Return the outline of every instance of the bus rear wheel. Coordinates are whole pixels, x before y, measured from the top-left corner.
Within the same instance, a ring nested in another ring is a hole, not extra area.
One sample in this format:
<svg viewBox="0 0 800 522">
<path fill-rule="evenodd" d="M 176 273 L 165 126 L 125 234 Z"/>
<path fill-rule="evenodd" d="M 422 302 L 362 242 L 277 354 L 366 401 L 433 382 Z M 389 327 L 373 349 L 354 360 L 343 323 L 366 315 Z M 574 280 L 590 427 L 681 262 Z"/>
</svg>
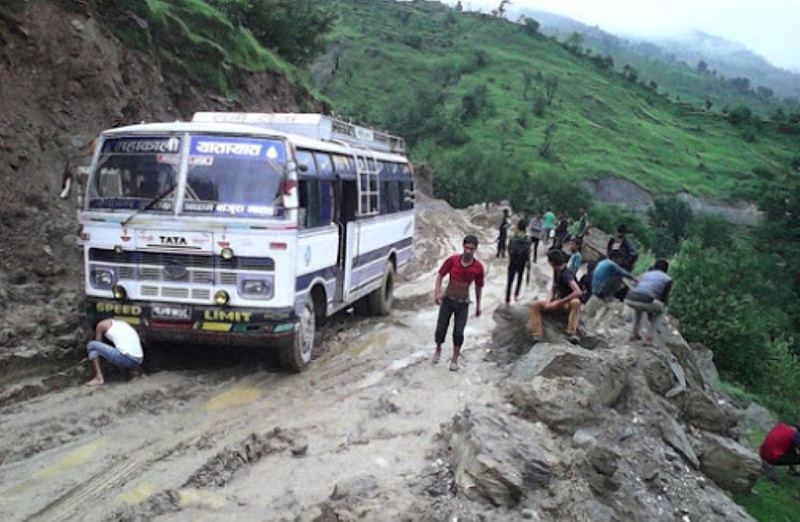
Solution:
<svg viewBox="0 0 800 522">
<path fill-rule="evenodd" d="M 382 279 L 381 286 L 368 296 L 367 307 L 369 311 L 372 315 L 383 316 L 389 315 L 393 302 L 393 294 L 395 279 L 395 271 L 392 263 L 387 263 Z"/>
<path fill-rule="evenodd" d="M 312 360 L 316 327 L 316 320 L 313 299 L 309 298 L 305 303 L 299 317 L 298 327 L 291 341 L 281 347 L 280 354 L 281 363 L 292 371 L 297 372 L 302 372 Z"/>
</svg>

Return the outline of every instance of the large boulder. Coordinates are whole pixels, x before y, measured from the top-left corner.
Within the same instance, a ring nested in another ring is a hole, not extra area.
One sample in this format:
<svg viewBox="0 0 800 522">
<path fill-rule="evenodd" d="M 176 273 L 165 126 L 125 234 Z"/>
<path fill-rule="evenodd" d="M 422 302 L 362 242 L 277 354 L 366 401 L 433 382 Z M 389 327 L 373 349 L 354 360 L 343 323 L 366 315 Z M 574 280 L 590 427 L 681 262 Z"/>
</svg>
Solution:
<svg viewBox="0 0 800 522">
<path fill-rule="evenodd" d="M 596 397 L 603 406 L 613 406 L 619 399 L 625 389 L 633 362 L 624 352 L 605 352 L 600 354 L 567 344 L 538 343 L 514 365 L 511 374 L 512 379 L 521 383 L 530 382 L 537 376 L 549 378 L 554 377 L 579 377 L 588 381 L 593 386 Z"/>
<path fill-rule="evenodd" d="M 487 501 L 496 506 L 517 506 L 524 492 L 546 487 L 550 482 L 553 451 L 546 451 L 538 441 L 551 441 L 553 437 L 544 426 L 533 424 L 501 412 L 480 406 L 467 409 L 455 418 L 449 442 L 452 452 L 451 463 L 459 491 L 471 499 Z"/>
<path fill-rule="evenodd" d="M 761 461 L 755 453 L 732 439 L 723 437 L 709 432 L 702 432 L 702 436 L 697 450 L 701 465 L 701 471 L 723 489 L 736 493 L 746 493 L 750 491 L 759 475 L 761 467 Z"/>
<path fill-rule="evenodd" d="M 740 420 L 741 425 L 746 429 L 751 430 L 757 430 L 765 432 L 769 432 L 777 422 L 775 416 L 767 409 L 752 401 L 742 413 Z"/>
<path fill-rule="evenodd" d="M 607 415 L 603 410 L 602 399 L 595 386 L 582 377 L 558 377 L 548 378 L 536 376 L 529 382 L 515 381 L 511 387 L 512 401 L 523 417 L 545 423 L 550 429 L 563 434 L 573 435 L 579 428 L 600 423 Z"/>
<path fill-rule="evenodd" d="M 726 403 L 715 399 L 705 392 L 699 389 L 691 389 L 677 398 L 682 418 L 687 423 L 701 429 L 724 435 L 731 435 L 731 429 L 738 423 L 738 416 L 734 409 Z"/>
</svg>

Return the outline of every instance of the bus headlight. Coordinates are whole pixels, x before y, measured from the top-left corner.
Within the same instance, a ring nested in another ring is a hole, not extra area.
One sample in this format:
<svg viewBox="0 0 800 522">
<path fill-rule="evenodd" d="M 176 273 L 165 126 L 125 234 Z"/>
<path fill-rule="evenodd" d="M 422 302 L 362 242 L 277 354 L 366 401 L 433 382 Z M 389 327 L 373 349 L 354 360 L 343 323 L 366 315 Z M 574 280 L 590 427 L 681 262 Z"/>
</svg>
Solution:
<svg viewBox="0 0 800 522">
<path fill-rule="evenodd" d="M 229 301 L 229 294 L 223 290 L 218 290 L 214 295 L 214 301 L 216 305 L 221 306 L 226 305 Z"/>
<path fill-rule="evenodd" d="M 274 293 L 274 286 L 272 278 L 261 278 L 259 279 L 246 279 L 242 280 L 239 286 L 239 293 L 242 297 L 252 299 L 270 299 Z"/>
<path fill-rule="evenodd" d="M 92 287 L 99 289 L 106 290 L 110 289 L 115 285 L 116 279 L 114 269 L 97 267 L 92 266 L 90 269 L 90 280 Z"/>
<path fill-rule="evenodd" d="M 226 247 L 221 250 L 220 254 L 223 260 L 231 260 L 234 256 L 234 254 L 232 249 L 228 247 Z"/>
<path fill-rule="evenodd" d="M 127 298 L 127 292 L 123 286 L 119 285 L 115 285 L 112 290 L 113 295 L 115 299 L 122 301 L 126 300 Z"/>
</svg>

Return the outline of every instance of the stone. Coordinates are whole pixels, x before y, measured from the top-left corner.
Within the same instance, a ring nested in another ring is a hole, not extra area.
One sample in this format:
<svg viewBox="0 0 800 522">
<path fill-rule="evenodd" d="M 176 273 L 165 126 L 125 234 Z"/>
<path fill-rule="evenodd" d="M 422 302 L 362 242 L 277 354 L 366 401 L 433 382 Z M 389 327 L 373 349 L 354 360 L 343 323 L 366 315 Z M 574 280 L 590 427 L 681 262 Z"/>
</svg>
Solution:
<svg viewBox="0 0 800 522">
<path fill-rule="evenodd" d="M 609 415 L 603 411 L 602 402 L 595 386 L 582 377 L 563 377 L 545 378 L 537 375 L 531 382 L 517 382 L 512 384 L 511 391 L 512 402 L 519 410 L 523 417 L 543 422 L 554 431 L 570 435 L 582 427 L 598 424 Z"/>
<path fill-rule="evenodd" d="M 492 315 L 496 325 L 492 332 L 493 350 L 492 357 L 502 363 L 508 363 L 518 360 L 521 356 L 529 351 L 533 345 L 533 337 L 527 328 L 528 314 L 527 306 L 514 305 L 509 307 L 498 307 Z"/>
<path fill-rule="evenodd" d="M 84 23 L 77 19 L 73 19 L 70 21 L 70 25 L 78 31 L 80 32 L 84 31 L 86 27 Z"/>
<path fill-rule="evenodd" d="M 452 449 L 451 464 L 458 490 L 470 499 L 486 501 L 496 506 L 514 507 L 519 503 L 523 493 L 547 487 L 552 479 L 551 465 L 545 451 L 536 440 L 552 440 L 552 435 L 540 426 L 483 406 L 478 406 L 465 410 L 455 418 L 449 443 Z"/>
<path fill-rule="evenodd" d="M 736 424 L 738 419 L 733 410 L 726 409 L 707 393 L 698 389 L 692 389 L 681 396 L 678 403 L 683 421 L 691 425 L 701 429 L 724 435 L 729 435 L 731 430 Z"/>
<path fill-rule="evenodd" d="M 698 370 L 702 376 L 704 382 L 708 385 L 715 385 L 719 380 L 719 373 L 713 361 L 713 353 L 711 350 L 701 343 L 693 343 L 689 346 L 694 354 L 694 359 Z"/>
<path fill-rule="evenodd" d="M 732 439 L 720 436 L 714 433 L 703 431 L 699 451 L 700 455 L 701 471 L 719 486 L 733 493 L 749 493 L 759 475 L 761 468 L 760 458 L 752 451 Z"/>
<path fill-rule="evenodd" d="M 700 462 L 684 430 L 672 416 L 664 416 L 660 419 L 659 428 L 661 433 L 662 439 L 682 456 L 696 469 L 700 467 Z"/>
<path fill-rule="evenodd" d="M 740 422 L 746 429 L 758 430 L 768 433 L 777 422 L 773 414 L 767 409 L 752 401 L 743 412 Z"/>
<path fill-rule="evenodd" d="M 674 374 L 661 352 L 653 350 L 646 350 L 639 354 L 638 359 L 648 386 L 654 393 L 664 396 L 676 383 Z"/>
<path fill-rule="evenodd" d="M 595 388 L 601 403 L 605 406 L 613 406 L 619 399 L 627 384 L 631 363 L 608 353 L 599 354 L 567 344 L 540 343 L 527 353 L 514 365 L 511 375 L 512 379 L 524 382 L 530 381 L 534 376 L 551 377 L 580 377 L 590 382 Z"/>
</svg>

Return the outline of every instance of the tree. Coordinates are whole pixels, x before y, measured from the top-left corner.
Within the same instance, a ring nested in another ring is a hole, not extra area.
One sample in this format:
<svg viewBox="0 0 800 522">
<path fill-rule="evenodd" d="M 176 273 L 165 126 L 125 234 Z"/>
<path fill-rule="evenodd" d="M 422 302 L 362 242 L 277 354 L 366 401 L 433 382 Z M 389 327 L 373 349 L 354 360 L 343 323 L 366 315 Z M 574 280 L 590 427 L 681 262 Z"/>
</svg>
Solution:
<svg viewBox="0 0 800 522">
<path fill-rule="evenodd" d="M 309 62 L 323 50 L 325 45 L 324 37 L 332 29 L 337 17 L 336 11 L 332 5 L 311 0 L 208 0 L 210 4 L 219 9 L 228 16 L 232 22 L 247 28 L 260 43 L 269 49 L 273 49 L 286 60 L 297 65 L 303 65 Z"/>
<path fill-rule="evenodd" d="M 661 197 L 655 199 L 654 204 L 647 212 L 648 219 L 653 230 L 651 245 L 659 256 L 664 257 L 672 254 L 679 245 L 681 240 L 686 237 L 692 218 L 692 211 L 687 203 L 675 197 Z"/>
<path fill-rule="evenodd" d="M 625 79 L 632 82 L 636 82 L 638 77 L 638 73 L 636 69 L 632 66 L 626 63 L 623 67 L 623 72 L 622 74 Z"/>
<path fill-rule="evenodd" d="M 539 156 L 543 158 L 549 158 L 552 153 L 552 144 L 556 133 L 558 129 L 558 125 L 555 123 L 551 123 L 546 127 L 543 140 L 539 147 L 538 152 Z"/>
<path fill-rule="evenodd" d="M 701 74 L 709 72 L 708 71 L 708 66 L 706 62 L 702 60 L 700 60 L 697 65 L 697 72 Z"/>
<path fill-rule="evenodd" d="M 540 28 L 540 23 L 537 21 L 535 19 L 523 16 L 522 19 L 523 26 L 527 34 L 531 36 L 536 36 Z"/>
<path fill-rule="evenodd" d="M 545 93 L 547 104 L 550 105 L 554 96 L 554 95 L 558 88 L 559 84 L 559 79 L 554 73 L 553 75 L 547 76 L 544 80 Z"/>
<path fill-rule="evenodd" d="M 565 43 L 568 49 L 577 54 L 580 54 L 582 51 L 582 45 L 584 41 L 584 37 L 582 33 L 575 31 L 570 34 Z"/>
<path fill-rule="evenodd" d="M 706 111 L 710 111 L 713 106 L 713 103 L 711 99 L 707 96 L 705 100 L 704 104 Z"/>
</svg>

